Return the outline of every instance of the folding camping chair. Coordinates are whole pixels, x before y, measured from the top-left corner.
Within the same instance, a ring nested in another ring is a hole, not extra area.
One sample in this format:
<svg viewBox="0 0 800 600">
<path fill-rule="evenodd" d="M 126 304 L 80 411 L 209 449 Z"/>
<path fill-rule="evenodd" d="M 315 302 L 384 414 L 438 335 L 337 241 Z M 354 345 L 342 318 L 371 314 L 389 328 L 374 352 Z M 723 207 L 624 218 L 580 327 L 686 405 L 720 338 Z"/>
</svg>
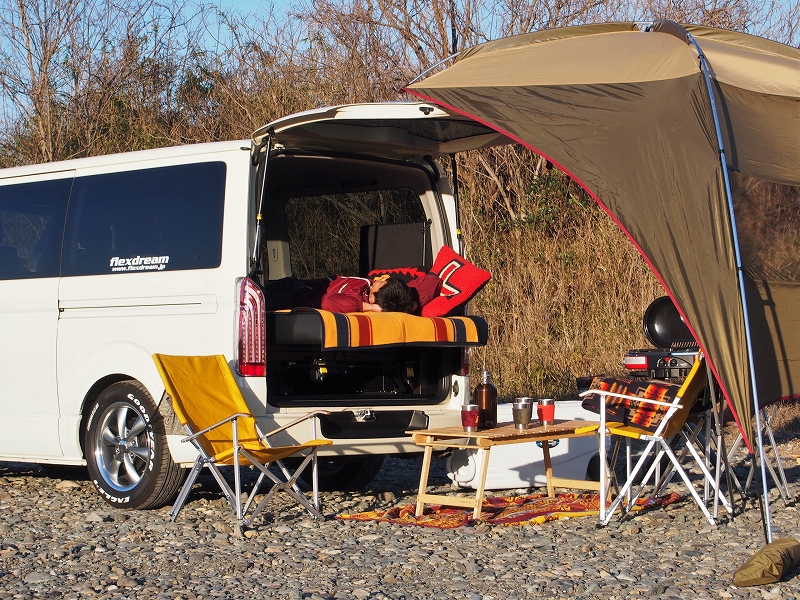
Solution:
<svg viewBox="0 0 800 600">
<path fill-rule="evenodd" d="M 773 454 L 774 466 L 765 452 L 766 466 L 786 506 L 791 502 L 791 494 L 774 435 L 772 424 L 775 418 L 777 410 L 777 404 L 773 404 L 768 407 L 761 409 L 761 416 L 762 436 L 768 438 Z M 733 479 L 742 497 L 746 496 L 751 487 L 757 463 L 757 456 L 752 454 L 744 487 L 735 475 Z M 730 448 L 727 457 L 727 463 L 731 465 L 736 463 L 736 455 L 745 440 L 740 431 Z M 755 428 L 755 421 L 752 426 Z"/>
<path fill-rule="evenodd" d="M 171 356 L 154 353 L 153 357 L 176 415 L 189 434 L 182 442 L 191 442 L 199 452 L 198 457 L 170 512 L 171 519 L 175 520 L 187 498 L 203 466 L 207 467 L 234 509 L 238 523 L 249 526 L 277 491 L 283 491 L 293 498 L 315 518 L 321 518 L 317 481 L 317 451 L 320 446 L 332 444 L 330 440 L 313 439 L 305 443 L 285 446 L 273 446 L 269 438 L 311 418 L 312 434 L 316 439 L 316 414 L 330 414 L 326 411 L 315 411 L 304 415 L 288 424 L 266 433 L 261 432 L 244 399 L 224 356 Z M 243 507 L 242 502 L 240 466 L 249 464 L 261 472 Z M 313 504 L 309 502 L 296 483 L 297 477 L 310 463 L 313 470 Z M 274 484 L 250 515 L 245 517 L 265 478 L 270 479 Z M 308 453 L 292 475 L 281 460 L 303 452 Z M 234 484 L 233 490 L 220 472 L 219 466 L 233 466 Z M 268 468 L 274 462 L 283 474 L 283 480 Z"/>
<path fill-rule="evenodd" d="M 711 371 L 706 368 L 707 384 L 705 390 L 706 408 L 701 412 L 693 411 L 683 428 L 683 438 L 687 443 L 678 456 L 679 461 L 683 461 L 688 451 L 688 442 L 694 443 L 703 456 L 707 467 L 714 462 L 716 478 L 713 483 L 706 478 L 704 482 L 704 500 L 707 504 L 711 498 L 711 488 L 714 492 L 712 516 L 716 519 L 720 502 L 722 502 L 731 515 L 735 509 L 734 486 L 742 489 L 730 466 L 723 428 L 723 408 L 724 402 Z M 653 495 L 656 495 L 667 486 L 675 472 L 673 468 L 664 474 L 654 488 Z M 720 482 L 724 473 L 728 494 L 727 498 L 720 498 Z"/>
<path fill-rule="evenodd" d="M 698 355 L 689 374 L 678 390 L 663 381 L 652 382 L 661 389 L 660 400 L 619 393 L 609 389 L 591 389 L 579 394 L 584 397 L 595 394 L 599 397 L 601 463 L 605 461 L 606 441 L 608 435 L 626 439 L 630 455 L 630 445 L 633 440 L 647 441 L 647 445 L 633 469 L 627 468 L 627 480 L 609 507 L 601 503 L 598 525 L 607 525 L 617 508 L 622 506 L 623 516 L 629 512 L 666 454 L 669 458 L 675 471 L 679 474 L 708 521 L 714 526 L 715 522 L 704 502 L 699 495 L 671 446 L 672 439 L 678 435 L 682 436 L 688 451 L 716 492 L 716 484 L 704 461 L 698 454 L 689 430 L 684 429 L 693 404 L 705 385 L 706 368 L 704 359 Z M 607 419 L 608 399 L 614 402 L 622 401 L 634 409 L 647 408 L 650 414 L 648 420 L 656 421 L 659 415 L 661 420 L 653 432 L 643 426 L 622 422 L 612 422 Z M 632 488 L 655 448 L 659 448 L 636 492 L 631 494 Z M 601 497 L 604 497 L 607 476 L 601 479 Z M 722 500 L 728 511 L 733 511 L 723 495 Z M 616 451 L 609 470 L 613 473 Z M 674 397 L 669 398 L 671 388 Z"/>
</svg>

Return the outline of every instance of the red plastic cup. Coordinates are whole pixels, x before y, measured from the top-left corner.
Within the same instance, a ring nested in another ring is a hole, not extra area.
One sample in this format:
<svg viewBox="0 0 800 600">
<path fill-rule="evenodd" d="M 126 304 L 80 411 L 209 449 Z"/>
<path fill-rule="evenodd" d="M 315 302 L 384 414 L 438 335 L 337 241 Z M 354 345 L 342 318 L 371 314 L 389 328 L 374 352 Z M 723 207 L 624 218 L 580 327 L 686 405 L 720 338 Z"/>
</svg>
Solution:
<svg viewBox="0 0 800 600">
<path fill-rule="evenodd" d="M 479 414 L 480 416 L 479 405 L 475 404 L 471 404 L 462 406 L 461 415 L 461 420 L 464 431 L 469 432 L 473 432 L 478 430 Z"/>
<path fill-rule="evenodd" d="M 555 411 L 554 399 L 539 399 L 537 405 L 537 415 L 541 425 L 545 426 L 554 424 Z"/>
</svg>

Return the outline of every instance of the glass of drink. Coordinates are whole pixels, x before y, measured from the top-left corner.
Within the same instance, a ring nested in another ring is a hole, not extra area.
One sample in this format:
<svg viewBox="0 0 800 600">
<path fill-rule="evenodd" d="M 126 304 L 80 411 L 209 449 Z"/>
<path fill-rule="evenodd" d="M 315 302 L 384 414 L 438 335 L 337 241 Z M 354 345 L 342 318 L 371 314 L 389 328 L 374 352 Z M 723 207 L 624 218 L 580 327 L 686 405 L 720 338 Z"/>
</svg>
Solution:
<svg viewBox="0 0 800 600">
<path fill-rule="evenodd" d="M 554 399 L 548 398 L 546 399 L 539 399 L 537 403 L 537 416 L 542 426 L 553 425 L 555 413 L 554 412 Z"/>
<path fill-rule="evenodd" d="M 480 406 L 476 404 L 462 405 L 461 416 L 462 426 L 465 432 L 473 432 L 478 430 L 478 423 L 480 411 L 479 410 Z"/>
<path fill-rule="evenodd" d="M 515 401 L 512 405 L 512 413 L 513 419 L 516 429 L 524 430 L 528 428 L 532 419 L 532 403 L 530 398 L 525 397 L 521 398 L 515 398 Z"/>
</svg>

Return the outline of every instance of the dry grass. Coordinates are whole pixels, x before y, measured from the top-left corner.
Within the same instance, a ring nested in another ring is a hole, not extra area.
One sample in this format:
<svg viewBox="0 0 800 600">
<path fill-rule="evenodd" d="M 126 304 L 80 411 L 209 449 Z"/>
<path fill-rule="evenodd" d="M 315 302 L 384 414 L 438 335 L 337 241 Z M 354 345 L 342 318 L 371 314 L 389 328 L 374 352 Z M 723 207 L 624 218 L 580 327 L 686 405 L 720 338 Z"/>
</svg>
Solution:
<svg viewBox="0 0 800 600">
<path fill-rule="evenodd" d="M 748 273 L 753 279 L 762 279 L 774 282 L 800 282 L 800 194 L 800 187 L 781 185 L 734 173 L 732 177 L 732 191 L 734 198 L 737 223 L 742 254 Z"/>
<path fill-rule="evenodd" d="M 579 188 L 557 172 L 536 172 L 536 158 L 522 156 L 515 176 L 528 166 L 530 182 L 521 196 L 512 189 L 491 199 L 491 194 L 475 188 L 462 196 L 462 222 L 469 258 L 493 274 L 492 280 L 470 305 L 470 311 L 485 317 L 490 327 L 489 345 L 472 353 L 473 370 L 486 368 L 493 371 L 501 396 L 529 395 L 565 398 L 576 394 L 575 378 L 589 374 L 622 372 L 622 357 L 631 348 L 650 347 L 642 332 L 642 316 L 649 303 L 664 292 L 639 255 L 615 224 Z"/>
<path fill-rule="evenodd" d="M 776 440 L 780 444 L 789 444 L 796 448 L 796 454 L 800 455 L 800 400 L 789 400 L 778 404 L 777 409 L 773 423 L 773 430 Z"/>
</svg>

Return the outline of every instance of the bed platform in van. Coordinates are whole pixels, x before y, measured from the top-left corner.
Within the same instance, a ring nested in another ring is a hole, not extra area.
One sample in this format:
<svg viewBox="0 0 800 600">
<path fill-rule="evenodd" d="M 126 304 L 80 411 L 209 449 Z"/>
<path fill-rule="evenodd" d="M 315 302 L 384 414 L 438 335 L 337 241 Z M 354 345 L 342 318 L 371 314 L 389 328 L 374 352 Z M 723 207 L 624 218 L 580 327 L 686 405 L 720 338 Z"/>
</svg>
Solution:
<svg viewBox="0 0 800 600">
<path fill-rule="evenodd" d="M 290 311 L 277 311 L 269 314 L 274 321 L 274 328 L 268 327 L 274 333 L 276 345 L 288 345 L 315 346 L 322 350 L 346 350 L 393 346 L 424 346 L 429 347 L 478 346 L 487 344 L 488 326 L 484 319 L 476 316 L 434 317 L 424 317 L 395 312 L 379 313 L 337 313 L 311 308 L 297 308 Z"/>
</svg>

